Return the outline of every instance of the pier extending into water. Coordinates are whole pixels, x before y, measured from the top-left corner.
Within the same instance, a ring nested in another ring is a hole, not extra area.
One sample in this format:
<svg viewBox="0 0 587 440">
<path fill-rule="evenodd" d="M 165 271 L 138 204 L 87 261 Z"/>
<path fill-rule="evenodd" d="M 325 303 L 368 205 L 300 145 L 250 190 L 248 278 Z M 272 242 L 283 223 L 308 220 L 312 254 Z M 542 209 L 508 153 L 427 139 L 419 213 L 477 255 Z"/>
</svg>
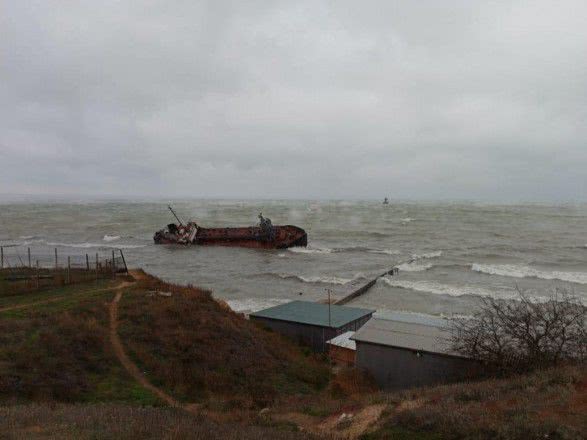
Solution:
<svg viewBox="0 0 587 440">
<path fill-rule="evenodd" d="M 377 276 L 358 288 L 355 289 L 350 293 L 332 303 L 338 305 L 343 305 L 360 296 L 366 293 L 369 289 L 375 285 L 378 279 L 384 276 L 389 275 L 393 276 L 398 274 L 399 270 L 397 266 L 394 266 L 393 268 Z"/>
</svg>

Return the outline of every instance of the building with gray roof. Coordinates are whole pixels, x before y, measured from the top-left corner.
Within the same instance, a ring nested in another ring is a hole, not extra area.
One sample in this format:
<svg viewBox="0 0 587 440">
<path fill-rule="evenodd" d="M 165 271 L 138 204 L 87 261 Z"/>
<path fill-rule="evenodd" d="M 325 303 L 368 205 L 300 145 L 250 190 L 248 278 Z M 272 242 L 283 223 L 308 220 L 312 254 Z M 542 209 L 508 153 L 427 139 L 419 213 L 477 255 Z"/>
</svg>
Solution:
<svg viewBox="0 0 587 440">
<path fill-rule="evenodd" d="M 369 372 L 383 389 L 393 390 L 465 380 L 480 375 L 484 369 L 481 363 L 452 351 L 447 329 L 442 326 L 373 318 L 351 337 L 356 343 L 356 367 Z"/>
</svg>

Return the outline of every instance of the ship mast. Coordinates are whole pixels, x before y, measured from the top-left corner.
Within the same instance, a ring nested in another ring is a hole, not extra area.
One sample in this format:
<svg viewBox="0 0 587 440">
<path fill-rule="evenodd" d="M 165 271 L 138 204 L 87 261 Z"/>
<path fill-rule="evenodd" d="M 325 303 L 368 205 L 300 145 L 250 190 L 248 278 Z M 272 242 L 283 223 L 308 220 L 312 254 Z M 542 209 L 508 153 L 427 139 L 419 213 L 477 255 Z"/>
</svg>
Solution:
<svg viewBox="0 0 587 440">
<path fill-rule="evenodd" d="M 182 221 L 181 221 L 175 212 L 172 208 L 172 207 L 168 205 L 168 208 L 179 223 L 179 225 L 180 225 L 184 226 L 183 225 Z"/>
</svg>

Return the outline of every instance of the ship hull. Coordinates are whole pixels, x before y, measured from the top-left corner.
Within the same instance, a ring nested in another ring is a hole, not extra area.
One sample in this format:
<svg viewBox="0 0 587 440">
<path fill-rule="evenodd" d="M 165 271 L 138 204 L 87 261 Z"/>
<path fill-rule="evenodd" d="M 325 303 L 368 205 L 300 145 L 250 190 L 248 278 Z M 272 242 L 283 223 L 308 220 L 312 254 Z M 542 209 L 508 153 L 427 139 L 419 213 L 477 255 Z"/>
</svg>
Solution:
<svg viewBox="0 0 587 440">
<path fill-rule="evenodd" d="M 280 249 L 298 246 L 307 246 L 307 234 L 303 229 L 292 225 L 286 225 L 284 226 L 273 226 L 270 234 L 266 233 L 259 227 L 215 228 L 198 228 L 193 238 L 187 240 L 176 234 L 171 234 L 164 231 L 160 231 L 155 234 L 154 240 L 156 244 L 187 244 L 205 246 L 218 246 L 241 247 L 261 249 Z"/>
</svg>

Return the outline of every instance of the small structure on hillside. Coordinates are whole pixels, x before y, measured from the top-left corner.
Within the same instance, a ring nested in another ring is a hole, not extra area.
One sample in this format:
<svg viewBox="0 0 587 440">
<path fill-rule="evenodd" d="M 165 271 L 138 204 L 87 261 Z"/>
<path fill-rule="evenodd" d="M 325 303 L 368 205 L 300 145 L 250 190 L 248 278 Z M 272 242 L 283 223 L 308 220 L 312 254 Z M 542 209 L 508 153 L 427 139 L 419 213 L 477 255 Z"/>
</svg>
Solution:
<svg viewBox="0 0 587 440">
<path fill-rule="evenodd" d="M 331 305 L 306 301 L 293 301 L 288 303 L 280 305 L 256 312 L 249 315 L 251 320 L 259 322 L 275 331 L 311 347 L 315 352 L 324 352 L 327 348 L 326 341 L 348 331 L 355 331 L 362 327 L 372 316 L 374 310 L 335 305 Z"/>
<path fill-rule="evenodd" d="M 350 338 L 356 333 L 353 331 L 348 331 L 337 336 L 327 342 L 329 356 L 334 363 L 347 366 L 354 366 L 355 362 L 356 342 Z"/>
<path fill-rule="evenodd" d="M 373 318 L 350 338 L 356 342 L 356 367 L 369 372 L 384 390 L 394 390 L 466 380 L 480 375 L 483 371 L 483 364 L 473 359 L 451 352 L 448 332 L 440 326 Z"/>
</svg>

